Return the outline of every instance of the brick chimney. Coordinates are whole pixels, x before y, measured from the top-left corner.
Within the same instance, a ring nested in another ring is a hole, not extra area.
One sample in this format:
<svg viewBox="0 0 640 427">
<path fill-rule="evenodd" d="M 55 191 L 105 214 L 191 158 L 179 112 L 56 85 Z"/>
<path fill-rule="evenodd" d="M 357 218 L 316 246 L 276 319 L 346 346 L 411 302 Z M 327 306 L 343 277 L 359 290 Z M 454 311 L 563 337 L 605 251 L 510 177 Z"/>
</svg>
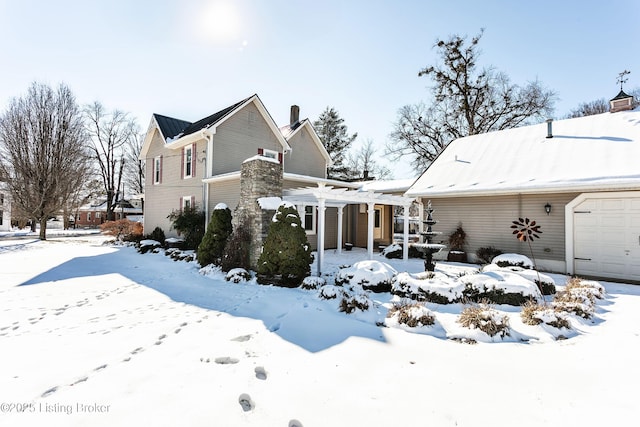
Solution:
<svg viewBox="0 0 640 427">
<path fill-rule="evenodd" d="M 292 127 L 297 123 L 299 122 L 299 106 L 295 105 L 291 105 L 290 116 L 290 126 Z"/>
</svg>

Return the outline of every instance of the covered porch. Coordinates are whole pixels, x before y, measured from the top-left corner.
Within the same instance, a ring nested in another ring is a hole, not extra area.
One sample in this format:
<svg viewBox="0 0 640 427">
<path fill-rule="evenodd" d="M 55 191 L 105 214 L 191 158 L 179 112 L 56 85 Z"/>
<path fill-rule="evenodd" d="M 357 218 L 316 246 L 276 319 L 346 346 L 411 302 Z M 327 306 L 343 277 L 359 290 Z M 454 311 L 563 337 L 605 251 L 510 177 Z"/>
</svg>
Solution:
<svg viewBox="0 0 640 427">
<path fill-rule="evenodd" d="M 326 225 L 326 209 L 330 207 L 337 208 L 337 238 L 336 253 L 341 254 L 344 245 L 343 238 L 343 224 L 344 208 L 349 205 L 365 205 L 367 216 L 367 257 L 373 260 L 374 248 L 375 205 L 403 206 L 403 232 L 402 236 L 403 248 L 403 260 L 408 260 L 409 234 L 409 208 L 414 199 L 402 196 L 386 194 L 378 192 L 344 188 L 337 188 L 319 182 L 317 186 L 283 190 L 283 200 L 297 206 L 315 206 L 317 210 L 317 274 L 322 275 L 324 258 Z"/>
</svg>

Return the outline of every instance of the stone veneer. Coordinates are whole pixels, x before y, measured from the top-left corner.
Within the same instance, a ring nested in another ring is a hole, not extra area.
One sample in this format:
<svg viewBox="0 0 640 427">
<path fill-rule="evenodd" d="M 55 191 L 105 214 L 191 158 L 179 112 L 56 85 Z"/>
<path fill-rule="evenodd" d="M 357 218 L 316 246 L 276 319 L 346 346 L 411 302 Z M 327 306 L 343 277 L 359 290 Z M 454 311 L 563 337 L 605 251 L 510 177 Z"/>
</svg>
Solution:
<svg viewBox="0 0 640 427">
<path fill-rule="evenodd" d="M 263 197 L 282 197 L 283 168 L 281 164 L 269 158 L 257 156 L 245 161 L 241 168 L 241 185 L 240 201 L 233 214 L 233 227 L 248 227 L 250 238 L 250 248 L 249 252 L 251 268 L 256 269 L 258 259 L 262 250 L 262 246 L 267 234 L 269 226 L 275 213 L 275 210 L 263 210 L 257 200 Z"/>
</svg>

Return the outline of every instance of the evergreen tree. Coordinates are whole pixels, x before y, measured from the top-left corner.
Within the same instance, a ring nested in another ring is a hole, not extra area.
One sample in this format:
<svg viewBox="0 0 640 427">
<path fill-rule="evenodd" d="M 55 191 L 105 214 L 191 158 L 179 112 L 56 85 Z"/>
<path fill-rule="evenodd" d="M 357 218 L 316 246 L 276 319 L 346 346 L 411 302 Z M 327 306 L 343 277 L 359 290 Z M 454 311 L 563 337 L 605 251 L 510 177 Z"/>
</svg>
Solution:
<svg viewBox="0 0 640 427">
<path fill-rule="evenodd" d="M 270 226 L 263 247 L 263 251 L 258 260 L 258 282 L 265 284 L 274 284 L 287 287 L 296 287 L 300 285 L 304 278 L 310 275 L 310 265 L 313 261 L 308 241 L 297 210 L 292 205 L 282 204 L 278 209 Z"/>
<path fill-rule="evenodd" d="M 331 179 L 347 179 L 351 177 L 351 172 L 346 163 L 346 153 L 352 143 L 357 137 L 357 132 L 349 136 L 347 127 L 337 111 L 333 108 L 328 107 L 321 114 L 318 120 L 313 123 L 315 129 L 319 137 L 330 156 L 333 164 L 327 169 L 327 177 Z"/>
<path fill-rule="evenodd" d="M 210 264 L 220 265 L 224 254 L 225 246 L 232 232 L 232 218 L 230 209 L 225 204 L 218 204 L 212 212 L 211 219 L 204 236 L 197 250 L 197 259 L 199 263 L 203 267 Z"/>
</svg>

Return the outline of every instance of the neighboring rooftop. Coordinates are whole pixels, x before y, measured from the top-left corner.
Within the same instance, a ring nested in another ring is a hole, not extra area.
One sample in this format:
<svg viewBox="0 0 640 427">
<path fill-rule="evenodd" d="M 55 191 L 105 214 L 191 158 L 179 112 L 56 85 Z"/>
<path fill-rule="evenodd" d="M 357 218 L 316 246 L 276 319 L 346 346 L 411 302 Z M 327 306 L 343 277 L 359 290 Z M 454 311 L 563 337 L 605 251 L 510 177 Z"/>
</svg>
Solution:
<svg viewBox="0 0 640 427">
<path fill-rule="evenodd" d="M 552 137 L 547 139 L 547 123 L 465 137 L 453 141 L 407 192 L 406 196 L 441 196 L 596 190 L 617 189 L 640 189 L 640 169 L 637 164 L 640 157 L 640 107 L 633 110 L 614 113 L 607 113 L 552 122 Z"/>
</svg>

